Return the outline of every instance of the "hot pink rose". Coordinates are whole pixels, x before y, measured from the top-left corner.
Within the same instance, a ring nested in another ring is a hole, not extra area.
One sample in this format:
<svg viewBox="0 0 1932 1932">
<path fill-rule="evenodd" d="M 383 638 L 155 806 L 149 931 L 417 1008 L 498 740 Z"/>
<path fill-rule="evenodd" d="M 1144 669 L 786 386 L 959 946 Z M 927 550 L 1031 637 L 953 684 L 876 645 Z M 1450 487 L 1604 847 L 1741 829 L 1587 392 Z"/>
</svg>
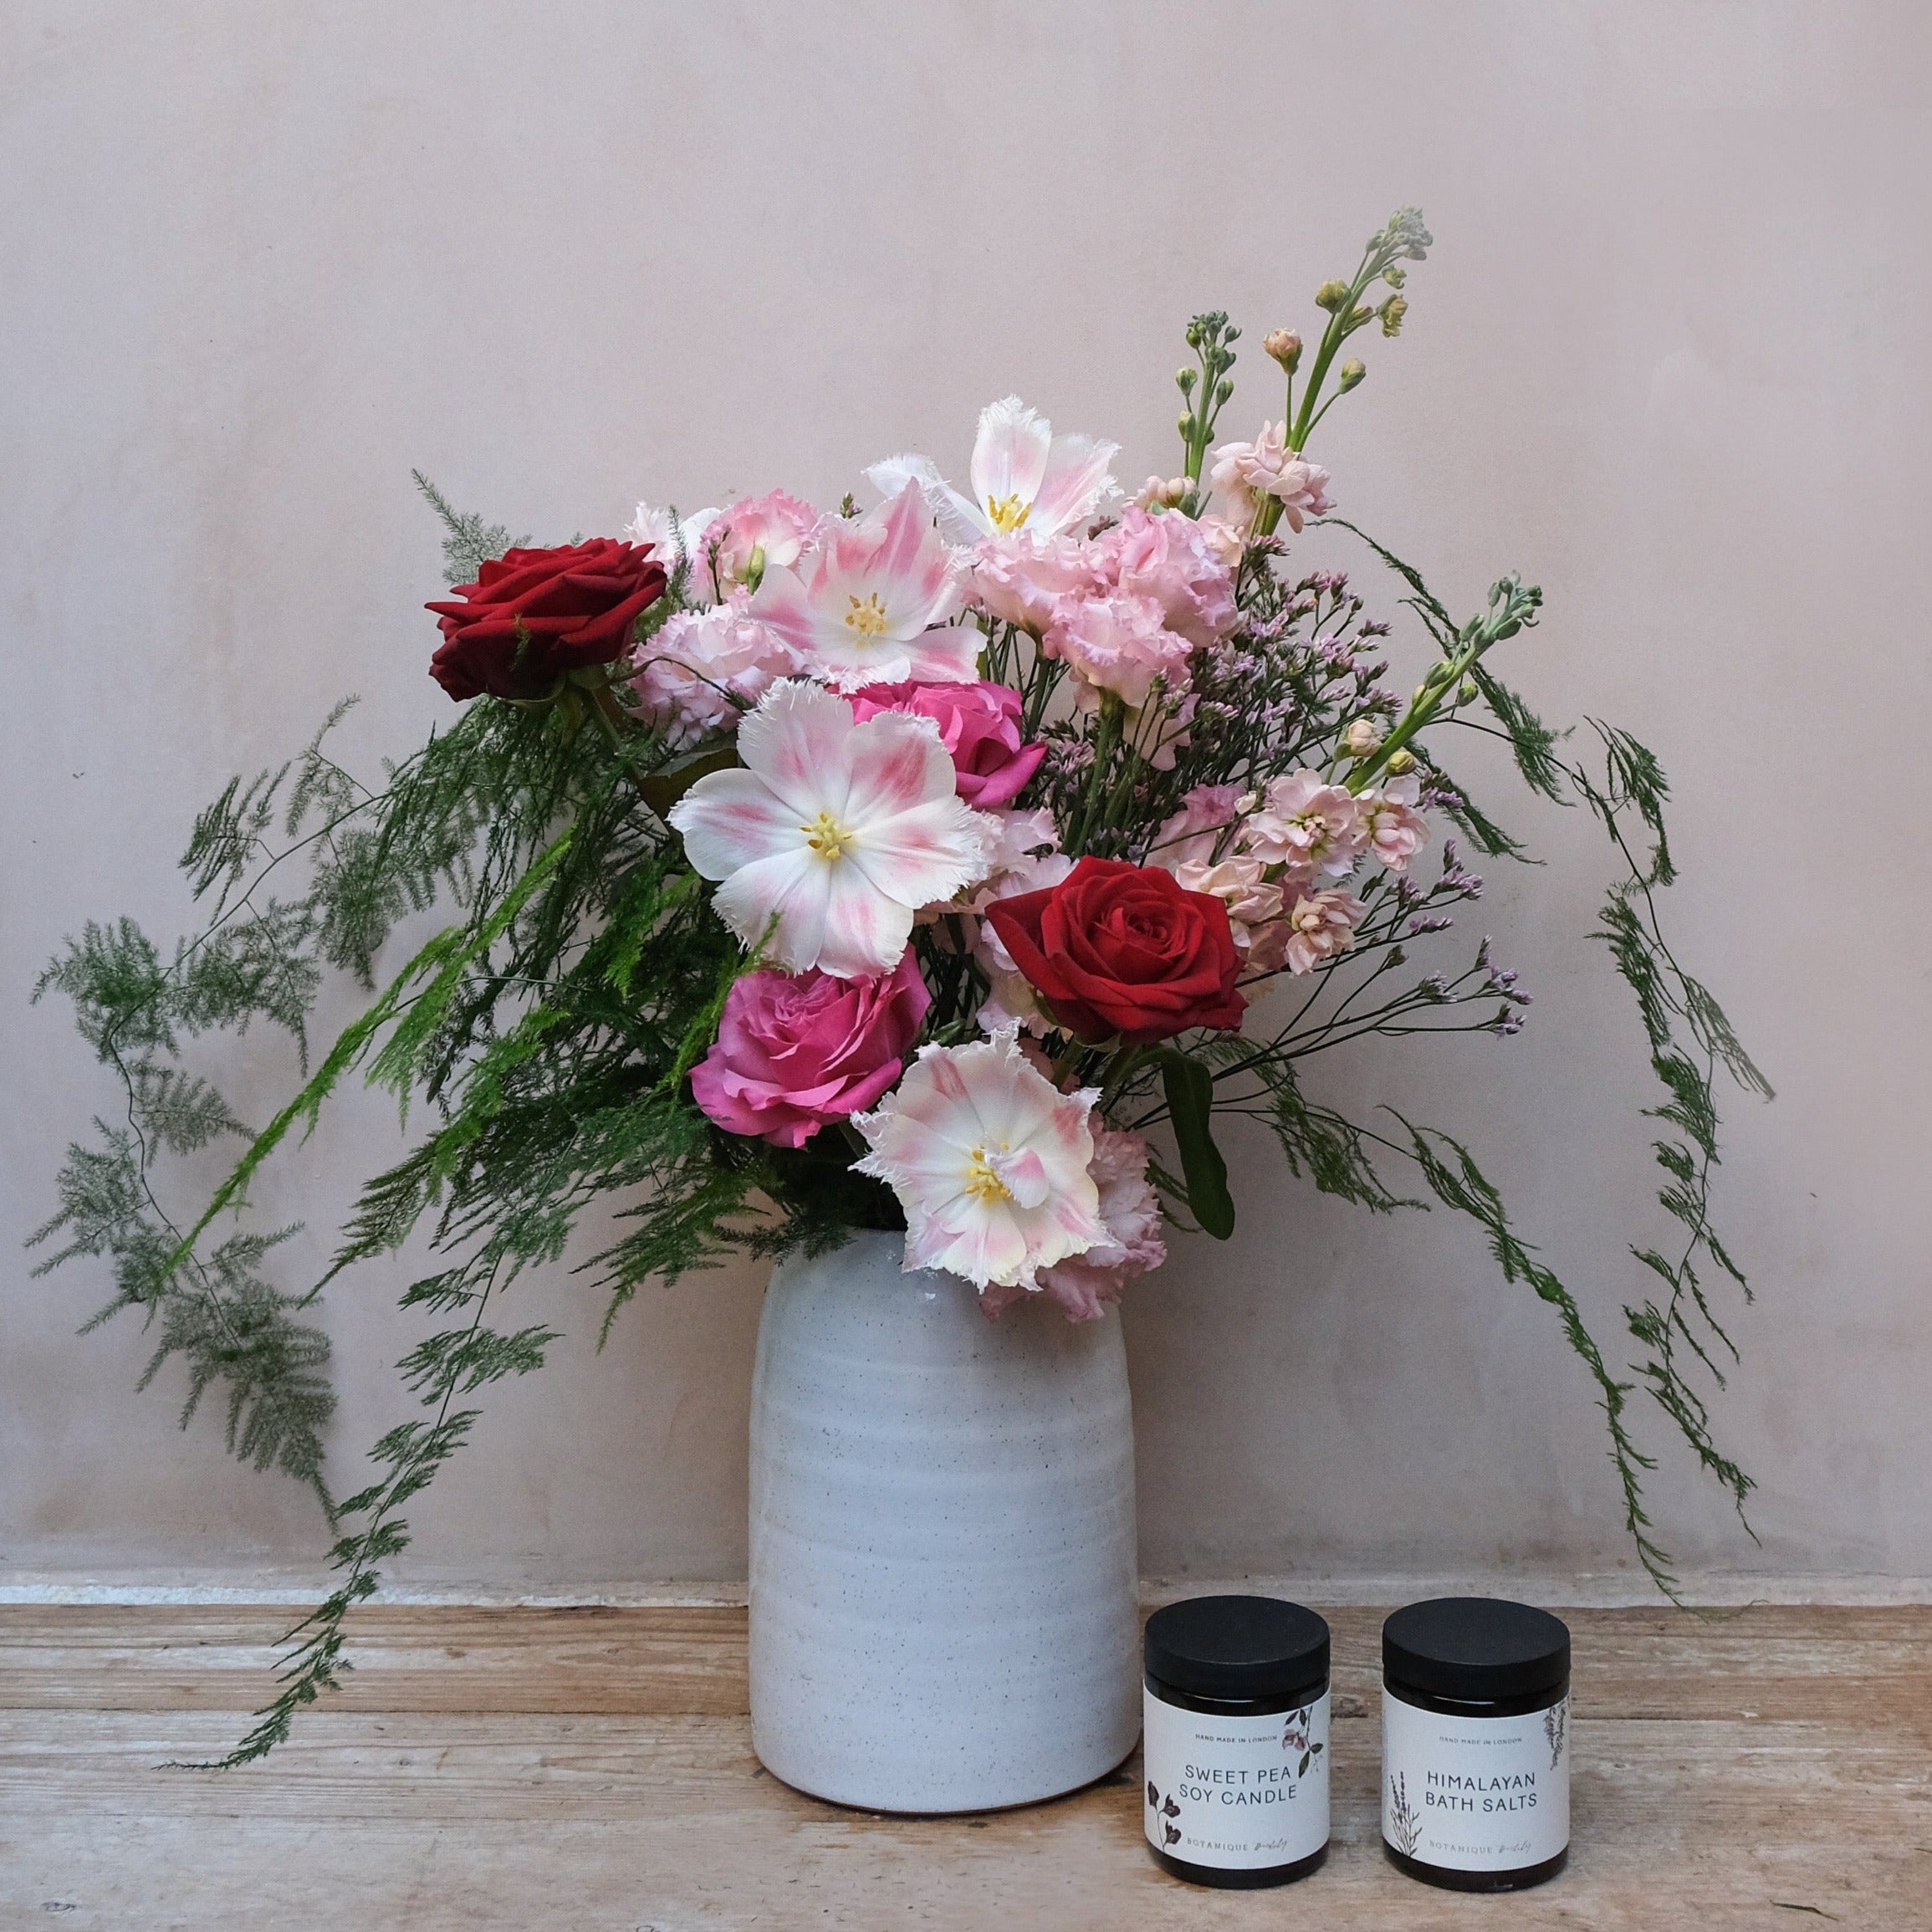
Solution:
<svg viewBox="0 0 1932 1932">
<path fill-rule="evenodd" d="M 1100 573 L 1110 587 L 1128 595 L 1150 597 L 1163 608 L 1166 626 L 1199 647 L 1215 643 L 1233 629 L 1237 616 L 1231 570 L 1194 519 L 1176 513 L 1151 514 L 1145 509 L 1130 507 L 1094 546 Z"/>
<path fill-rule="evenodd" d="M 855 719 L 861 723 L 882 711 L 898 711 L 931 718 L 938 725 L 941 740 L 954 764 L 958 798 L 978 810 L 991 810 L 1009 805 L 1025 786 L 1045 755 L 1045 744 L 1024 741 L 1021 727 L 1022 698 L 1017 690 L 982 680 L 974 683 L 898 683 L 865 687 L 852 694 Z"/>
<path fill-rule="evenodd" d="M 897 1080 L 931 1002 L 914 954 L 909 949 L 891 974 L 846 980 L 813 969 L 797 976 L 765 969 L 740 977 L 728 996 L 717 1042 L 691 1076 L 693 1096 L 703 1112 L 728 1132 L 797 1149 L 825 1125 L 871 1107 Z"/>
</svg>

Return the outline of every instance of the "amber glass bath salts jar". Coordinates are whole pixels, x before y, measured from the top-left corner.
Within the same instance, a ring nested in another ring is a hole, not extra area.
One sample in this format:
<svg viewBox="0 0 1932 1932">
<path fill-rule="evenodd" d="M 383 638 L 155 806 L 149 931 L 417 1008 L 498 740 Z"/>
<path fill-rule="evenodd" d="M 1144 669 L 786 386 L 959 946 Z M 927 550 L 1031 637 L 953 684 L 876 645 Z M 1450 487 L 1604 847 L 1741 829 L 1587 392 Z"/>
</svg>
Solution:
<svg viewBox="0 0 1932 1932">
<path fill-rule="evenodd" d="M 1144 1818 L 1153 1857 L 1169 1873 L 1196 1883 L 1226 1888 L 1258 1888 L 1286 1883 L 1316 1868 L 1325 1855 L 1329 1835 L 1329 1628 L 1320 1615 L 1289 1602 L 1248 1595 L 1190 1599 L 1157 1611 L 1147 1623 L 1144 1642 Z"/>
<path fill-rule="evenodd" d="M 1433 1884 L 1467 1891 L 1501 1891 L 1530 1887 L 1556 1875 L 1567 1861 L 1569 1835 L 1568 1705 L 1571 1635 L 1560 1619 L 1529 1606 L 1490 1598 L 1443 1598 L 1411 1605 L 1391 1615 L 1383 1628 L 1383 1832 L 1387 1856 L 1403 1872 Z"/>
</svg>

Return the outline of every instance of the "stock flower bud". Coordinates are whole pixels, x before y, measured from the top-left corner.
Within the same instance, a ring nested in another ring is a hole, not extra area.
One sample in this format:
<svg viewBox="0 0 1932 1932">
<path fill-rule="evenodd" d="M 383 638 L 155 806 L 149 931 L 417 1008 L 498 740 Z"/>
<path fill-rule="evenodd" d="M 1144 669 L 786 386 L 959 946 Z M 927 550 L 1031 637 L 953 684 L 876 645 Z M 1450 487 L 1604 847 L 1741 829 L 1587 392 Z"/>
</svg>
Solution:
<svg viewBox="0 0 1932 1932">
<path fill-rule="evenodd" d="M 1366 365 L 1358 359 L 1352 358 L 1343 364 L 1339 372 L 1338 393 L 1346 393 L 1356 387 L 1365 379 Z"/>
<path fill-rule="evenodd" d="M 1269 333 L 1264 339 L 1263 347 L 1266 354 L 1274 360 L 1290 375 L 1295 372 L 1301 359 L 1302 343 L 1299 334 L 1290 329 L 1277 329 Z"/>
<path fill-rule="evenodd" d="M 1177 371 L 1176 383 L 1184 395 L 1191 394 L 1198 377 L 1198 373 L 1193 368 L 1184 366 Z"/>
<path fill-rule="evenodd" d="M 1464 677 L 1459 688 L 1459 701 L 1465 704 L 1474 702 L 1479 694 L 1479 688 L 1474 678 Z"/>
<path fill-rule="evenodd" d="M 1377 312 L 1380 317 L 1384 337 L 1393 338 L 1398 335 L 1408 306 L 1406 298 L 1395 294 L 1385 300 Z"/>
<path fill-rule="evenodd" d="M 1391 775 L 1401 777 L 1413 770 L 1416 762 L 1414 756 L 1404 748 L 1392 754 L 1388 759 L 1386 769 Z"/>
<path fill-rule="evenodd" d="M 1383 737 L 1373 722 L 1367 718 L 1357 718 L 1350 723 L 1342 738 L 1342 749 L 1357 760 L 1372 757 L 1383 744 Z"/>
<path fill-rule="evenodd" d="M 1338 280 L 1331 280 L 1323 284 L 1317 290 L 1315 299 L 1317 306 L 1331 313 L 1337 312 L 1349 299 L 1351 294 L 1349 285 Z"/>
</svg>

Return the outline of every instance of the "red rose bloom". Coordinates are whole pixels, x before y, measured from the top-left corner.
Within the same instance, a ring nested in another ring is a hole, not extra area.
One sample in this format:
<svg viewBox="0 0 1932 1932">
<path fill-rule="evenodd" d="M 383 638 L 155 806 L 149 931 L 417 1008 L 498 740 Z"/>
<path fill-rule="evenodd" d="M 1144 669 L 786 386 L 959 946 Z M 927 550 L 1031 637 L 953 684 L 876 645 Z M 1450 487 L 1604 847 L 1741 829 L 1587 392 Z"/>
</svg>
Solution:
<svg viewBox="0 0 1932 1932">
<path fill-rule="evenodd" d="M 485 693 L 513 699 L 543 697 L 566 672 L 611 662 L 623 654 L 631 641 L 633 621 L 663 592 L 667 575 L 647 546 L 598 538 L 583 544 L 549 549 L 512 549 L 503 559 L 483 563 L 477 583 L 456 587 L 456 601 L 431 601 L 426 607 L 438 614 L 444 641 L 432 657 L 432 674 L 452 698 L 462 700 Z"/>
<path fill-rule="evenodd" d="M 1085 1040 L 1097 1041 L 1117 1035 L 1128 1045 L 1148 1045 L 1196 1026 L 1230 1029 L 1239 1025 L 1247 1003 L 1234 988 L 1240 968 L 1224 902 L 1214 896 L 1187 891 L 1164 870 L 1089 856 L 1057 887 L 994 902 L 986 911 L 997 934 L 1025 977 L 1050 1001 L 1056 1020 Z"/>
</svg>

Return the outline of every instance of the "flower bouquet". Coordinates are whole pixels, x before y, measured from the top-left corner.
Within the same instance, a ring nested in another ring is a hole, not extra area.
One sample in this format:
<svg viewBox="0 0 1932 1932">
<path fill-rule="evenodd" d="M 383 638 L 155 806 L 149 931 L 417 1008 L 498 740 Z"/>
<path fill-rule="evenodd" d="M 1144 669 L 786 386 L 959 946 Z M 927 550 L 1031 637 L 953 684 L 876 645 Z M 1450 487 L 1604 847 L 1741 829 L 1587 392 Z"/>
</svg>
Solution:
<svg viewBox="0 0 1932 1932">
<path fill-rule="evenodd" d="M 1353 339 L 1398 335 L 1430 237 L 1410 209 L 1372 236 L 1354 273 L 1319 289 L 1320 335 L 1265 337 L 1266 419 L 1224 435 L 1239 331 L 1216 312 L 1188 327 L 1178 473 L 1118 490 L 1116 445 L 1062 433 L 1012 397 L 984 410 L 962 483 L 917 456 L 877 463 L 866 499 L 823 511 L 780 491 L 700 512 L 641 507 L 623 536 L 539 549 L 452 511 L 432 487 L 452 580 L 430 671 L 460 708 L 427 744 L 366 784 L 335 760 L 329 725 L 291 764 L 229 787 L 198 819 L 183 862 L 207 923 L 166 953 L 128 921 L 89 928 L 47 972 L 122 1087 L 120 1116 L 69 1156 L 44 1239 L 114 1264 L 116 1296 L 188 1370 L 189 1408 L 218 1388 L 234 1452 L 314 1485 L 337 1530 L 338 1588 L 292 1638 L 281 1691 L 235 1756 L 263 1752 L 341 1668 L 345 1616 L 407 1539 L 406 1509 L 471 1429 L 476 1389 L 539 1366 L 554 1330 L 498 1320 L 518 1277 L 557 1261 L 592 1208 L 615 1207 L 587 1270 L 617 1312 L 641 1285 L 740 1252 L 824 1257 L 865 1233 L 913 1269 L 968 1283 L 986 1318 L 1030 1301 L 1091 1324 L 1167 1255 L 1170 1229 L 1228 1237 L 1237 1214 L 1218 1139 L 1232 1116 L 1263 1122 L 1297 1177 L 1378 1212 L 1416 1185 L 1482 1228 L 1503 1274 L 1549 1303 L 1595 1386 L 1638 1553 L 1666 1586 L 1669 1561 L 1648 1531 L 1629 1396 L 1643 1386 L 1740 1504 L 1750 1481 L 1716 1445 L 1691 1368 L 1713 1368 L 1717 1276 L 1741 1279 L 1709 1222 L 1717 1069 L 1767 1092 L 1707 990 L 1679 967 L 1658 928 L 1657 893 L 1673 879 L 1657 763 L 1628 733 L 1591 720 L 1578 755 L 1504 682 L 1492 657 L 1537 621 L 1539 591 L 1505 576 L 1475 616 L 1455 618 L 1412 569 L 1342 521 L 1310 440 L 1366 372 Z M 1484 888 L 1467 860 L 1510 861 L 1522 849 L 1458 779 L 1453 748 L 1469 731 L 1502 739 L 1529 790 L 1593 812 L 1620 866 L 1596 934 L 1634 991 L 1653 1068 L 1671 1244 L 1641 1247 L 1649 1291 L 1626 1311 L 1640 1359 L 1621 1376 L 1462 1141 L 1390 1112 L 1362 1121 L 1304 1091 L 1306 1062 L 1359 1037 L 1517 1032 L 1531 995 L 1456 920 Z M 429 1111 L 427 1131 L 363 1193 L 324 1280 L 425 1234 L 437 1259 L 402 1299 L 439 1321 L 400 1366 L 422 1408 L 375 1446 L 376 1480 L 345 1497 L 324 1480 L 327 1342 L 310 1314 L 321 1284 L 272 1281 L 276 1234 L 233 1222 L 261 1167 L 355 1071 Z M 203 1030 L 273 1022 L 308 1051 L 307 1016 L 326 975 L 344 971 L 376 995 L 263 1128 L 250 1132 L 181 1051 Z M 1391 679 L 1398 641 L 1342 575 L 1298 569 L 1290 539 L 1316 521 L 1337 526 L 1393 575 L 1423 665 L 1412 689 Z M 197 1213 L 171 1204 L 156 1163 L 238 1133 L 246 1151 Z M 397 921 L 439 903 L 454 916 L 397 971 L 377 968 Z"/>
</svg>

